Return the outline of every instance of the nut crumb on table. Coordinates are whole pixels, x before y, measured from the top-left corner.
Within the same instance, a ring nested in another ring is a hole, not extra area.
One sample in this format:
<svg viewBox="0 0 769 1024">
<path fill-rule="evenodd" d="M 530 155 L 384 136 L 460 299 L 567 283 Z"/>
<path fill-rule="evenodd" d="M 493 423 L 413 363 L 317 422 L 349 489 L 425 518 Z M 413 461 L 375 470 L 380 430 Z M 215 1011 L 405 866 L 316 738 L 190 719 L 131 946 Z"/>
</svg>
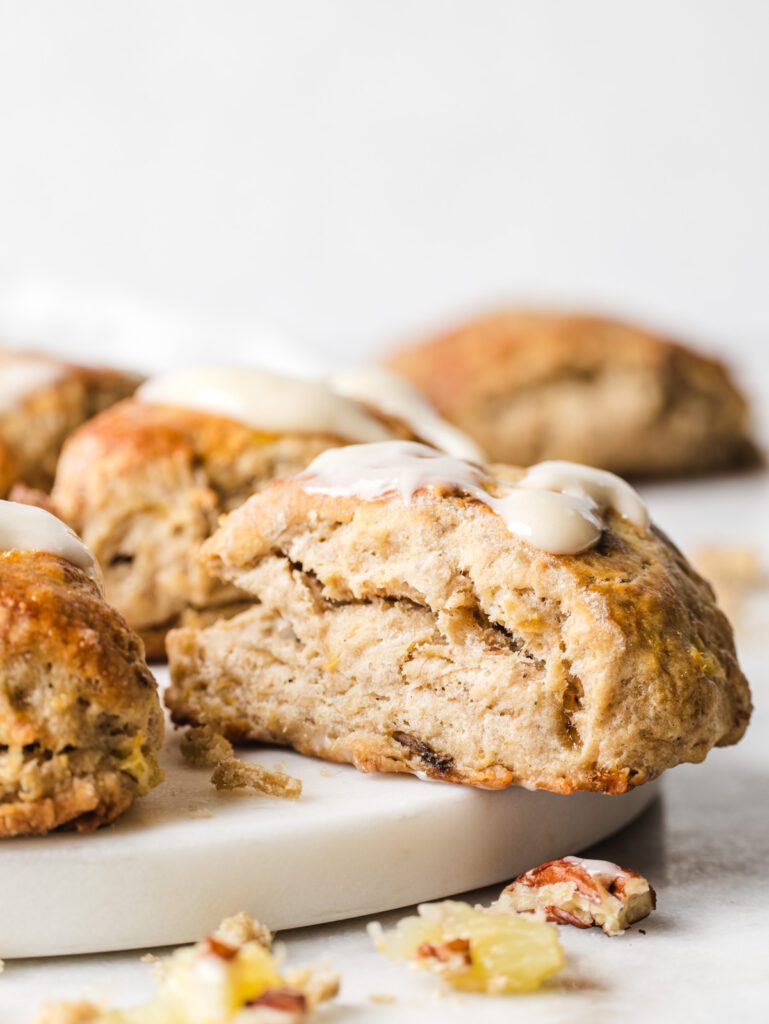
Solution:
<svg viewBox="0 0 769 1024">
<path fill-rule="evenodd" d="M 268 929 L 242 911 L 223 921 L 207 938 L 193 946 L 179 948 L 156 964 L 155 973 L 159 983 L 156 995 L 145 1005 L 124 1011 L 105 1008 L 87 1000 L 68 1001 L 45 1005 L 35 1024 L 181 1024 L 202 1020 L 199 1007 L 205 1006 L 208 1020 L 221 1024 L 288 1024 L 304 1024 L 319 1004 L 335 997 L 339 989 L 339 974 L 325 965 L 286 969 L 271 952 L 272 936 Z M 158 960 L 150 955 L 142 960 Z"/>
<path fill-rule="evenodd" d="M 631 924 L 648 916 L 656 905 L 656 894 L 649 882 L 638 874 L 608 862 L 570 856 L 547 862 L 520 875 L 504 889 L 495 906 L 501 909 L 521 913 L 540 913 L 549 921 L 559 924 L 567 924 L 584 929 L 599 925 L 608 936 L 621 935 Z"/>
</svg>

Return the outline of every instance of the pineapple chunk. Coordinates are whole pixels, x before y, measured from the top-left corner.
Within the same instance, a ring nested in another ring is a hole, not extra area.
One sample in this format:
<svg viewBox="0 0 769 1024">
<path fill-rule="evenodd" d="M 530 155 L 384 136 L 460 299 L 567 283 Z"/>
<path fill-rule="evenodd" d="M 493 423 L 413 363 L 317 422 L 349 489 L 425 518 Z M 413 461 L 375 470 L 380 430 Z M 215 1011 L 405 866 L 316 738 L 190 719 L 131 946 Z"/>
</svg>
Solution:
<svg viewBox="0 0 769 1024">
<path fill-rule="evenodd" d="M 497 994 L 527 992 L 535 989 L 564 966 L 564 957 L 557 930 L 553 925 L 512 913 L 486 909 L 455 901 L 445 901 L 440 903 L 419 905 L 418 915 L 401 919 L 392 931 L 386 932 L 377 924 L 369 925 L 369 932 L 379 950 L 392 960 L 408 962 L 415 967 L 437 973 L 459 990 Z"/>
</svg>

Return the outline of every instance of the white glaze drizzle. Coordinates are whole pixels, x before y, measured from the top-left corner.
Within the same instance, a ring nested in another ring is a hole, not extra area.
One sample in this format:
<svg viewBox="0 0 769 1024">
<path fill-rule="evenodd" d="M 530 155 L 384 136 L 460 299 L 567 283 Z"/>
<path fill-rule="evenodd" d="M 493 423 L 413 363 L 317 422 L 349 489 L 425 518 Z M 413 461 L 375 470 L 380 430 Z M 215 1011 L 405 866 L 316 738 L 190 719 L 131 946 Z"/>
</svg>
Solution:
<svg viewBox="0 0 769 1024">
<path fill-rule="evenodd" d="M 408 504 L 415 492 L 423 488 L 434 488 L 440 492 L 461 492 L 481 501 L 502 518 L 511 534 L 532 545 L 554 554 L 577 554 L 596 545 L 605 527 L 601 514 L 607 508 L 631 513 L 636 524 L 643 529 L 648 520 L 641 498 L 636 495 L 639 509 L 627 493 L 636 494 L 625 482 L 605 472 L 570 463 L 558 463 L 558 472 L 546 463 L 530 468 L 517 483 L 511 484 L 496 479 L 480 466 L 445 455 L 425 445 L 404 440 L 326 450 L 298 477 L 306 493 L 373 500 L 395 492 Z M 490 493 L 490 488 L 503 491 L 499 496 Z"/>
<path fill-rule="evenodd" d="M 238 421 L 258 430 L 273 433 L 325 433 L 352 442 L 372 442 L 383 441 L 394 436 L 385 426 L 359 404 L 336 393 L 320 382 L 288 377 L 251 367 L 230 367 L 218 366 L 183 370 L 159 376 L 144 383 L 136 392 L 136 398 L 144 402 L 204 411 Z"/>
<path fill-rule="evenodd" d="M 649 528 L 649 516 L 647 508 L 637 491 L 623 479 L 610 472 L 581 464 L 556 460 L 539 463 L 529 468 L 524 476 L 518 483 L 519 487 L 553 490 L 580 498 L 590 498 L 598 505 L 605 508 L 612 508 L 643 531 Z"/>
<path fill-rule="evenodd" d="M 94 579 L 99 580 L 98 564 L 92 552 L 68 526 L 52 514 L 38 507 L 0 499 L 0 551 L 37 551 L 50 553 L 62 558 L 83 570 Z"/>
<path fill-rule="evenodd" d="M 600 881 L 614 882 L 618 878 L 628 873 L 625 870 L 616 864 L 604 860 L 586 859 L 573 856 L 567 856 L 562 859 L 575 866 L 580 868 L 594 878 Z"/>
<path fill-rule="evenodd" d="M 41 357 L 13 354 L 0 358 L 0 412 L 5 413 L 14 411 L 32 394 L 59 381 L 67 372 L 66 366 L 61 363 Z"/>
<path fill-rule="evenodd" d="M 478 445 L 460 430 L 440 417 L 422 394 L 404 378 L 384 368 L 373 366 L 365 366 L 338 373 L 330 378 L 330 385 L 337 392 L 370 405 L 385 414 L 395 417 L 407 425 L 415 435 L 436 448 L 458 458 L 479 462 L 485 461 L 485 455 Z"/>
</svg>

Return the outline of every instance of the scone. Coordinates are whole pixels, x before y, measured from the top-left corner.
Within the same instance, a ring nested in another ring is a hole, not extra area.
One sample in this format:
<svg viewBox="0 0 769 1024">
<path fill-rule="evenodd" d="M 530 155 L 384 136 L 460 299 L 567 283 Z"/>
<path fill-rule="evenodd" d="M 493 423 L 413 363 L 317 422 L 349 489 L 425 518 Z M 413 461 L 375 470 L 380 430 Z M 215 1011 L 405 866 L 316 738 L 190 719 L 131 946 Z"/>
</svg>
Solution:
<svg viewBox="0 0 769 1024">
<path fill-rule="evenodd" d="M 89 831 L 114 820 L 161 779 L 156 757 L 163 736 L 163 718 L 154 680 L 146 666 L 141 641 L 102 597 L 93 556 L 63 524 L 42 509 L 1 501 L 0 506 L 0 816 L 0 837 L 45 833 L 60 827 Z"/>
<path fill-rule="evenodd" d="M 359 404 L 336 394 L 322 384 L 282 377 L 252 368 L 189 370 L 148 381 L 133 398 L 114 406 L 76 431 L 63 450 L 52 495 L 55 508 L 93 550 L 103 569 L 106 597 L 142 635 L 150 657 L 162 657 L 166 629 L 185 621 L 203 622 L 237 611 L 243 598 L 236 588 L 214 580 L 197 560 L 199 545 L 214 531 L 219 515 L 233 509 L 272 479 L 296 473 L 327 447 L 358 441 L 378 441 L 410 433 L 403 425 L 377 416 Z"/>
<path fill-rule="evenodd" d="M 66 437 L 84 421 L 133 392 L 140 382 L 140 377 L 125 372 L 74 365 L 44 356 L 0 351 L 0 497 L 6 496 L 14 484 L 22 482 L 31 487 L 49 490 L 53 482 L 59 452 Z"/>
<path fill-rule="evenodd" d="M 326 451 L 298 477 L 275 483 L 229 516 L 202 549 L 206 568 L 251 596 L 254 605 L 234 618 L 202 629 L 175 629 L 167 643 L 172 682 L 166 700 L 177 723 L 211 723 L 232 738 L 288 744 L 302 752 L 376 771 L 402 772 L 489 788 L 517 785 L 563 793 L 587 789 L 621 794 L 683 761 L 701 761 L 713 746 L 736 743 L 750 718 L 750 692 L 736 660 L 731 628 L 714 601 L 713 592 L 662 533 L 652 526 L 640 498 L 628 484 L 609 473 L 567 463 L 544 463 L 527 471 L 504 467 L 482 468 L 413 443 L 397 442 Z"/>
<path fill-rule="evenodd" d="M 754 465 L 761 459 L 751 437 L 747 404 L 724 365 L 669 340 L 634 326 L 594 316 L 512 311 L 477 319 L 429 341 L 396 352 L 386 364 L 420 388 L 442 415 L 476 440 L 492 460 L 522 465 L 548 459 L 570 459 L 636 477 L 685 475 Z"/>
</svg>

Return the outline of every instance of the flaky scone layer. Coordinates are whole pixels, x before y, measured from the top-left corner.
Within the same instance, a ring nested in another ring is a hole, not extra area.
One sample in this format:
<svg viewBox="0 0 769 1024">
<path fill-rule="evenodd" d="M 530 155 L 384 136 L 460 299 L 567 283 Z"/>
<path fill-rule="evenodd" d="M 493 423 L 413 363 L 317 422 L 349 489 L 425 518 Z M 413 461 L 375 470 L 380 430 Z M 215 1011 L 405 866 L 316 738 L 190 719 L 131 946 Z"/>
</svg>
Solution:
<svg viewBox="0 0 769 1024">
<path fill-rule="evenodd" d="M 204 549 L 206 566 L 259 601 L 236 618 L 202 629 L 171 632 L 167 645 L 173 683 L 166 697 L 176 721 L 215 721 L 231 736 L 289 744 L 303 752 L 353 764 L 365 770 L 402 771 L 494 788 L 517 784 L 568 793 L 579 789 L 622 793 L 683 761 L 701 761 L 711 747 L 738 741 L 751 713 L 748 687 L 736 661 L 731 630 L 709 587 L 658 530 L 645 534 L 614 516 L 598 548 L 578 556 L 554 556 L 516 540 L 489 507 L 468 498 L 422 490 L 406 506 L 396 495 L 373 501 L 305 494 L 299 481 L 278 482 L 230 515 Z"/>
<path fill-rule="evenodd" d="M 386 364 L 421 389 L 441 414 L 476 440 L 493 460 L 526 465 L 548 459 L 564 459 L 590 464 L 631 476 L 683 475 L 755 464 L 761 459 L 751 438 L 747 404 L 724 365 L 670 340 L 635 326 L 595 316 L 512 310 L 478 318 L 430 340 L 409 346 L 389 357 Z"/>
<path fill-rule="evenodd" d="M 154 679 L 145 665 L 142 643 L 119 615 L 103 601 L 96 584 L 84 572 L 56 556 L 37 552 L 0 552 L 0 836 L 45 832 L 64 825 L 87 831 L 112 820 L 161 779 L 156 756 L 163 739 L 163 717 Z"/>
</svg>

